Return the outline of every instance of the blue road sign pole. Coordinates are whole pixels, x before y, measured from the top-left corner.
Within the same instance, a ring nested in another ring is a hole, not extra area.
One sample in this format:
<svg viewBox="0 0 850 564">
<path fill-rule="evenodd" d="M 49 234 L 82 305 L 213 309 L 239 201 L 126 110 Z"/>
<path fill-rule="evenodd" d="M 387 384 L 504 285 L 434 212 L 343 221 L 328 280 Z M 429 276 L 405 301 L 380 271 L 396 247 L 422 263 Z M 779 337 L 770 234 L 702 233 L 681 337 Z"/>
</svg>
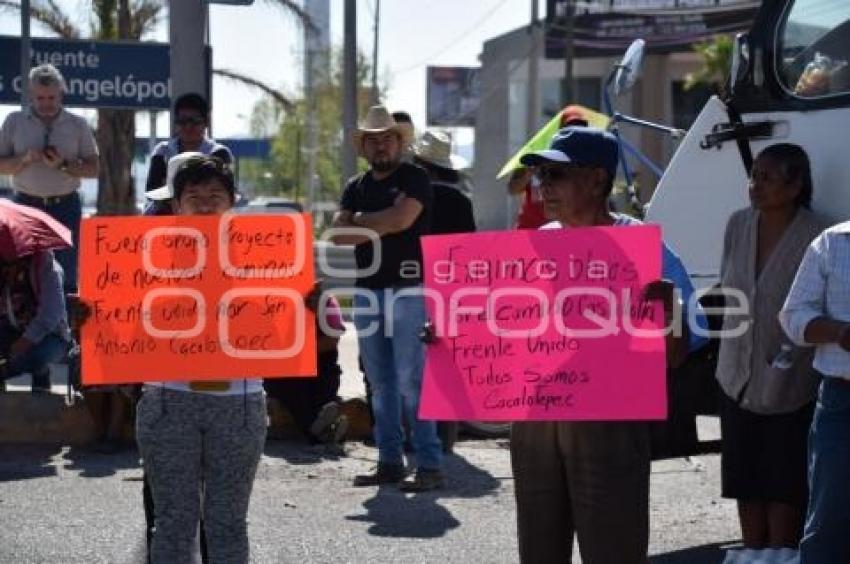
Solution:
<svg viewBox="0 0 850 564">
<path fill-rule="evenodd" d="M 193 92 L 203 95 L 209 100 L 210 91 L 209 86 L 210 82 L 205 49 L 207 14 L 208 5 L 200 0 L 169 0 L 169 41 L 171 46 L 170 57 L 170 64 L 172 80 L 172 94 L 175 99 L 184 94 Z"/>
<path fill-rule="evenodd" d="M 29 83 L 28 79 L 30 68 L 30 54 L 31 50 L 30 41 L 30 0 L 21 0 L 20 6 L 21 24 L 20 76 L 22 77 L 21 86 L 21 105 L 25 107 L 28 103 L 28 89 Z"/>
</svg>

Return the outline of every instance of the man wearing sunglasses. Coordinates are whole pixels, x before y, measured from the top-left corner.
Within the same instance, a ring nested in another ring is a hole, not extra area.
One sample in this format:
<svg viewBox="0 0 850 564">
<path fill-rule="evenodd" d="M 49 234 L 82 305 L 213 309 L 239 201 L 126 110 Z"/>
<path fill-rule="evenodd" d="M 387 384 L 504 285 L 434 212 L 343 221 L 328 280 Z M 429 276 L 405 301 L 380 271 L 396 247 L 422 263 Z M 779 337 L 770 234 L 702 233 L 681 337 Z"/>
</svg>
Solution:
<svg viewBox="0 0 850 564">
<path fill-rule="evenodd" d="M 210 108 L 205 98 L 195 92 L 181 95 L 175 102 L 173 115 L 175 136 L 157 145 L 154 149 L 149 168 L 146 184 L 146 192 L 157 190 L 161 191 L 166 184 L 167 164 L 172 157 L 185 152 L 195 152 L 216 157 L 230 167 L 233 162 L 233 156 L 229 148 L 206 136 Z M 154 215 L 171 214 L 171 199 L 149 198 L 150 201 L 145 210 L 146 215 Z"/>
<path fill-rule="evenodd" d="M 592 563 L 645 564 L 647 559 L 649 524 L 650 429 L 648 421 L 529 421 L 513 423 L 511 434 L 511 459 L 515 485 L 520 559 L 524 564 L 542 562 L 570 562 L 575 534 L 583 562 Z M 554 137 L 548 149 L 525 154 L 521 159 L 523 166 L 534 167 L 541 189 L 544 215 L 551 221 L 540 229 L 565 229 L 578 227 L 639 225 L 639 221 L 628 216 L 611 212 L 608 203 L 619 161 L 619 143 L 611 133 L 594 128 L 573 126 L 561 129 Z M 662 243 L 662 279 L 648 284 L 644 290 L 645 299 L 662 301 L 667 327 L 677 312 L 685 320 L 689 319 L 684 307 L 675 308 L 676 290 L 680 291 L 682 305 L 688 304 L 694 289 L 683 264 L 667 246 Z M 680 335 L 669 333 L 667 339 L 667 363 L 671 368 L 680 365 L 689 351 L 702 346 L 705 341 L 694 332 L 686 330 Z M 707 327 L 702 309 L 692 312 L 698 326 Z"/>
</svg>

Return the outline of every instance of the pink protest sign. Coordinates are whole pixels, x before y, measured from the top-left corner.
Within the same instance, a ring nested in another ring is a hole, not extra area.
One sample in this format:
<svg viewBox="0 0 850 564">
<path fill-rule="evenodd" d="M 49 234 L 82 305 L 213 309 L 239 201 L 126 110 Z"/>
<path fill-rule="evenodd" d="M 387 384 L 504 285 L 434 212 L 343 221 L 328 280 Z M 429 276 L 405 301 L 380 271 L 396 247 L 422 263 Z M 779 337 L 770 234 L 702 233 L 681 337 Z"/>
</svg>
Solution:
<svg viewBox="0 0 850 564">
<path fill-rule="evenodd" d="M 511 421 L 548 420 L 646 420 L 667 418 L 666 379 L 663 309 L 660 303 L 642 301 L 642 288 L 661 276 L 660 228 L 653 226 L 631 226 L 500 232 L 426 237 L 423 241 L 426 304 L 437 333 L 437 343 L 428 346 L 420 414 L 425 419 Z"/>
</svg>

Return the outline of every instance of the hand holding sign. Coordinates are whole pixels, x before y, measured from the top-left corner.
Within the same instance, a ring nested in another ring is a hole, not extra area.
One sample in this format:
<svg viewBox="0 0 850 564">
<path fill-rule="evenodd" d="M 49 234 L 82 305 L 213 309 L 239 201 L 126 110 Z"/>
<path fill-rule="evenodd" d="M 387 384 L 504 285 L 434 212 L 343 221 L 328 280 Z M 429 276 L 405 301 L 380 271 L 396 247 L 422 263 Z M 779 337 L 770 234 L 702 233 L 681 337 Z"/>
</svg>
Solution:
<svg viewBox="0 0 850 564">
<path fill-rule="evenodd" d="M 92 384 L 179 380 L 209 380 L 251 377 L 308 376 L 316 374 L 315 335 L 313 313 L 304 307 L 304 297 L 313 286 L 312 237 L 308 215 L 272 216 L 195 216 L 128 218 L 95 218 L 83 221 L 81 236 L 81 262 L 87 275 L 82 277 L 81 294 L 91 311 L 82 332 L 83 383 Z"/>
</svg>

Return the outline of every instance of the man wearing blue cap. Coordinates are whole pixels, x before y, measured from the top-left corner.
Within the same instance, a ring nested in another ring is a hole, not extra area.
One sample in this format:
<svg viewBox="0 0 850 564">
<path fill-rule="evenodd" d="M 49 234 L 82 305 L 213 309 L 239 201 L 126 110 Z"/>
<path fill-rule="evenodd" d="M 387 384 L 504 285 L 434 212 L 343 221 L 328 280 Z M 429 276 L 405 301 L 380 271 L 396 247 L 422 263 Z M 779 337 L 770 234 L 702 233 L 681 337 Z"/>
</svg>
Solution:
<svg viewBox="0 0 850 564">
<path fill-rule="evenodd" d="M 523 422 L 512 425 L 511 456 L 515 484 L 520 558 L 524 564 L 571 561 L 574 532 L 585 564 L 645 564 L 647 560 L 649 524 L 648 507 L 650 463 L 650 430 L 648 422 L 594 421 L 590 422 Z M 548 149 L 523 155 L 522 165 L 535 168 L 541 184 L 544 212 L 551 221 L 540 229 L 600 226 L 624 226 L 641 224 L 631 217 L 610 212 L 608 202 L 619 161 L 619 146 L 615 137 L 606 131 L 585 127 L 566 127 L 556 134 Z M 663 250 L 663 279 L 649 284 L 645 290 L 645 298 L 662 300 L 668 327 L 674 313 L 675 289 L 679 289 L 686 304 L 694 290 L 681 261 L 665 244 Z M 671 368 L 681 364 L 690 349 L 700 346 L 704 341 L 686 330 L 684 335 L 667 335 L 667 361 Z M 706 326 L 704 316 L 698 315 L 699 325 Z"/>
</svg>

